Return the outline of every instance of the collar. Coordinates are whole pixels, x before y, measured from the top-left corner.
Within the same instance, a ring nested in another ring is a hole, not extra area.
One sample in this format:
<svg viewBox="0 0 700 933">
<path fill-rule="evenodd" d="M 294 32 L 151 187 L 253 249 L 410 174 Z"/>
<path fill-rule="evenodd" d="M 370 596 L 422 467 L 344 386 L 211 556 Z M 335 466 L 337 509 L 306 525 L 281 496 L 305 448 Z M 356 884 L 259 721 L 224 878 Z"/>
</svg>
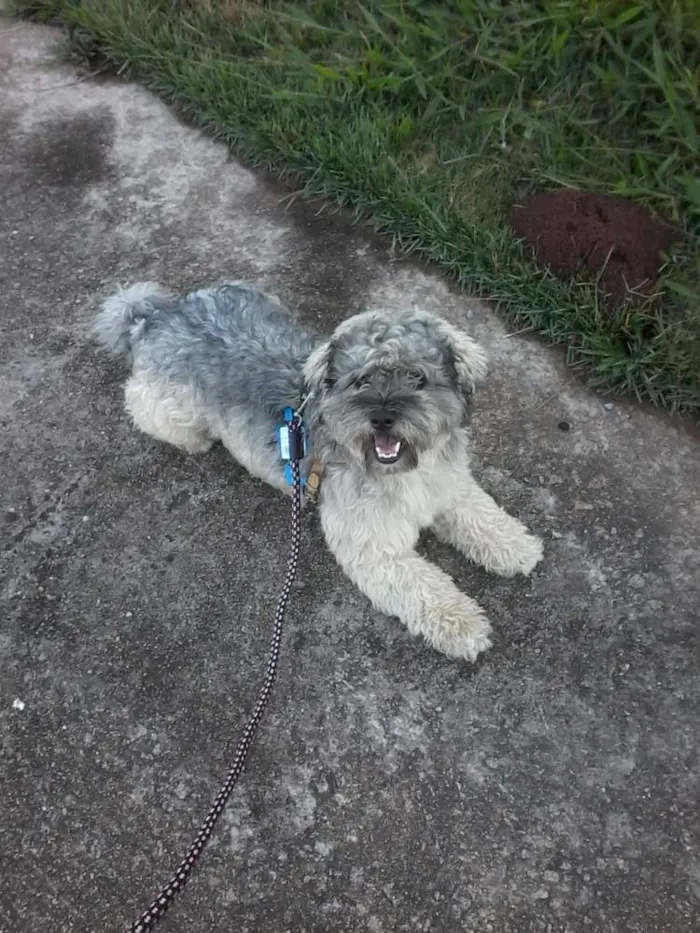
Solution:
<svg viewBox="0 0 700 933">
<path fill-rule="evenodd" d="M 304 492 L 306 500 L 313 505 L 317 504 L 324 470 L 324 465 L 318 458 L 312 458 L 308 473 L 305 478 Z M 303 411 L 313 394 L 311 390 L 304 384 L 302 391 L 301 400 L 299 406 L 295 409 L 295 413 L 303 422 L 302 415 Z"/>
</svg>

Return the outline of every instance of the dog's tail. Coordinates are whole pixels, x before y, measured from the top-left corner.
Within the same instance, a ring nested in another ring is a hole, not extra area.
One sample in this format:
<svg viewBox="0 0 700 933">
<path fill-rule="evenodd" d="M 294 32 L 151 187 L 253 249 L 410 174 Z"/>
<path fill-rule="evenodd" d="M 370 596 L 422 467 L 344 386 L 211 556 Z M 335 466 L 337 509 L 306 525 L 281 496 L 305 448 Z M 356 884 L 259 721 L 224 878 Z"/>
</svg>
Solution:
<svg viewBox="0 0 700 933">
<path fill-rule="evenodd" d="M 145 321 L 162 307 L 162 299 L 169 297 L 168 293 L 158 284 L 151 282 L 143 282 L 121 289 L 115 294 L 105 300 L 91 327 L 91 336 L 110 356 L 130 361 L 134 344 Z"/>
</svg>

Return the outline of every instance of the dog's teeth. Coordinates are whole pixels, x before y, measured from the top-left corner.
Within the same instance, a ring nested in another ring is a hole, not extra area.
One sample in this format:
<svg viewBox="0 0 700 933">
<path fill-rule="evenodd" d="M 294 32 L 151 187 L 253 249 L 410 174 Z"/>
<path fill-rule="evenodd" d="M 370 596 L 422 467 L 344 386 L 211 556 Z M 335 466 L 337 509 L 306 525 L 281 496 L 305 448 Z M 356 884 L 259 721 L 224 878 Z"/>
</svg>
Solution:
<svg viewBox="0 0 700 933">
<path fill-rule="evenodd" d="M 375 443 L 375 448 L 377 455 L 380 460 L 391 460 L 398 456 L 402 442 L 398 441 L 388 445 L 384 444 L 380 445 Z"/>
</svg>

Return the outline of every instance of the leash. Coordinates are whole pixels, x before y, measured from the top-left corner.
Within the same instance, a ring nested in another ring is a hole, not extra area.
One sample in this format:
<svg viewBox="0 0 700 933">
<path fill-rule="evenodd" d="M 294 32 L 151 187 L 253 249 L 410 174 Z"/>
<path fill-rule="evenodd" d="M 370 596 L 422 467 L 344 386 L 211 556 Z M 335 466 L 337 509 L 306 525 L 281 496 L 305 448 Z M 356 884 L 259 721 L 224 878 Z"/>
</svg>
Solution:
<svg viewBox="0 0 700 933">
<path fill-rule="evenodd" d="M 212 834 L 243 769 L 246 758 L 271 696 L 277 673 L 280 654 L 284 615 L 299 562 L 302 477 L 300 473 L 300 462 L 306 451 L 305 429 L 299 412 L 287 407 L 284 412 L 284 426 L 279 429 L 279 441 L 282 458 L 287 461 L 292 490 L 291 547 L 285 578 L 275 611 L 273 629 L 265 675 L 254 710 L 237 744 L 231 768 L 195 838 L 175 872 L 156 898 L 131 927 L 129 933 L 148 933 L 165 914 L 178 894 L 183 889 Z"/>
</svg>

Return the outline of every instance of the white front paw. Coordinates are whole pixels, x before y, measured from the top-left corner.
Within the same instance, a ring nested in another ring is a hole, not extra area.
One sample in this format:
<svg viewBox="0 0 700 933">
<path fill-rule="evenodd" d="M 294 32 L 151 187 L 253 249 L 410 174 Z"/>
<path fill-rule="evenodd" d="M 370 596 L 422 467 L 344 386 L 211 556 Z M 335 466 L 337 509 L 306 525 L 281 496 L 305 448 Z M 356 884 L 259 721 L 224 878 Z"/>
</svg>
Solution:
<svg viewBox="0 0 700 933">
<path fill-rule="evenodd" d="M 541 539 L 529 533 L 524 533 L 520 541 L 516 547 L 514 557 L 515 561 L 514 566 L 514 573 L 521 573 L 527 576 L 531 573 L 534 568 L 543 558 L 543 543 Z"/>
<path fill-rule="evenodd" d="M 424 628 L 424 636 L 437 650 L 451 657 L 463 658 L 473 663 L 479 655 L 491 647 L 491 626 L 483 610 L 466 596 L 435 609 Z"/>
<path fill-rule="evenodd" d="M 504 577 L 512 577 L 519 573 L 528 576 L 543 557 L 543 545 L 541 540 L 535 536 L 528 533 L 523 525 L 515 533 L 505 539 L 498 540 L 498 546 L 491 546 L 486 553 L 481 553 L 479 562 L 489 571 Z"/>
</svg>

